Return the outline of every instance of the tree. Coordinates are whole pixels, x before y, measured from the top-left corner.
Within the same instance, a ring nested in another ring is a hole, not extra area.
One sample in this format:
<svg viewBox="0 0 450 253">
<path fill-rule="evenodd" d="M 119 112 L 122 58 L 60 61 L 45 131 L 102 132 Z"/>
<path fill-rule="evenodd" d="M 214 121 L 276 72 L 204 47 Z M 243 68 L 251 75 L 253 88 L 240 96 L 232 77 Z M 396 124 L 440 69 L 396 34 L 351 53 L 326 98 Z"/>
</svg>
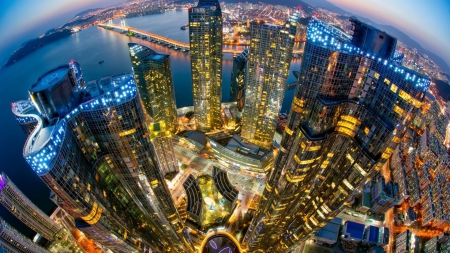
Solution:
<svg viewBox="0 0 450 253">
<path fill-rule="evenodd" d="M 194 112 L 192 111 L 188 111 L 185 115 L 189 120 L 193 118 L 194 114 Z"/>
</svg>

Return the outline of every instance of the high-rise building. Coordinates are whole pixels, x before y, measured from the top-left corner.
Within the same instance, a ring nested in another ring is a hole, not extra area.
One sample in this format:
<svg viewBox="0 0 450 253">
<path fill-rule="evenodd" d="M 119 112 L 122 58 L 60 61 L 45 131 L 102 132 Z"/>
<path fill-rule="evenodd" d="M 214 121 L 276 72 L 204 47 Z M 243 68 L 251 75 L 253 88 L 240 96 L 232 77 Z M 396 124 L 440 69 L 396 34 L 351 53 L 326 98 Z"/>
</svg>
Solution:
<svg viewBox="0 0 450 253">
<path fill-rule="evenodd" d="M 50 241 L 56 239 L 55 235 L 63 228 L 53 220 L 27 198 L 13 182 L 8 178 L 6 174 L 2 173 L 0 175 L 0 203 L 17 218 L 34 231 Z"/>
<path fill-rule="evenodd" d="M 230 102 L 237 102 L 237 120 L 239 123 L 242 117 L 242 112 L 244 107 L 245 93 L 245 89 L 247 81 L 247 69 L 248 53 L 248 49 L 245 49 L 242 53 L 236 56 L 233 61 L 233 65 L 231 74 L 230 89 Z"/>
<path fill-rule="evenodd" d="M 344 205 L 352 202 L 357 192 L 376 174 L 391 155 L 401 139 L 412 117 L 420 107 L 431 81 L 417 73 L 397 65 L 390 60 L 395 49 L 396 39 L 353 18 L 353 36 L 349 36 L 340 30 L 314 17 L 308 25 L 307 38 L 299 78 L 288 121 L 273 168 L 269 171 L 267 184 L 257 210 L 243 242 L 251 250 L 263 249 L 272 252 L 281 252 L 288 251 L 317 231 L 341 211 Z"/>
<path fill-rule="evenodd" d="M 249 56 L 248 61 L 248 79 L 245 94 L 245 101 L 242 119 L 242 129 L 241 136 L 245 139 L 267 149 L 271 149 L 277 123 L 279 112 L 281 108 L 292 57 L 292 51 L 297 24 L 297 20 L 294 17 L 283 26 L 275 25 L 261 21 L 255 21 L 251 23 L 251 39 Z"/>
<path fill-rule="evenodd" d="M 196 125 L 198 130 L 206 132 L 221 128 L 221 107 L 222 85 L 222 14 L 219 2 L 218 0 L 199 0 L 198 5 L 189 9 L 189 24 L 190 52 L 193 92 L 193 101 Z"/>
<path fill-rule="evenodd" d="M 64 65 L 56 68 L 44 75 L 33 85 L 29 91 L 31 100 L 32 100 L 36 108 L 45 120 L 49 121 L 59 117 L 63 117 L 77 106 L 80 102 L 80 92 L 76 75 L 73 68 L 69 65 Z"/>
<path fill-rule="evenodd" d="M 172 136 L 171 132 L 167 130 L 164 122 L 155 123 L 149 124 L 150 139 L 152 143 L 152 147 L 156 156 L 156 160 L 158 167 L 164 175 L 171 173 L 175 173 L 179 171 L 178 161 L 177 161 L 173 145 Z"/>
<path fill-rule="evenodd" d="M 152 118 L 153 122 L 164 122 L 167 129 L 173 133 L 177 132 L 177 112 L 175 100 L 175 94 L 172 79 L 170 61 L 169 55 L 162 55 L 157 53 L 151 49 L 142 45 L 134 43 L 128 43 L 131 61 L 140 97 L 146 112 Z"/>
<path fill-rule="evenodd" d="M 57 196 L 57 204 L 74 218 L 76 227 L 92 239 L 114 251 L 121 252 L 132 252 L 144 248 L 152 248 L 158 251 L 175 251 L 180 252 L 191 251 L 192 247 L 164 180 L 163 175 L 157 167 L 156 156 L 152 150 L 144 114 L 138 94 L 133 73 L 101 78 L 96 90 L 92 89 L 87 96 L 88 100 L 78 104 L 70 111 L 46 121 L 41 120 L 28 139 L 24 149 L 24 157 L 31 167 L 44 181 Z M 51 77 L 53 70 L 45 75 Z M 32 87 L 41 85 L 40 81 Z M 19 117 L 26 117 L 31 115 L 19 115 Z M 43 115 L 36 114 L 37 119 Z"/>
<path fill-rule="evenodd" d="M 0 217 L 0 252 L 12 252 L 17 253 L 15 252 L 32 253 L 47 253 L 50 252 L 36 244 L 16 230 L 7 223 L 2 219 Z"/>
</svg>

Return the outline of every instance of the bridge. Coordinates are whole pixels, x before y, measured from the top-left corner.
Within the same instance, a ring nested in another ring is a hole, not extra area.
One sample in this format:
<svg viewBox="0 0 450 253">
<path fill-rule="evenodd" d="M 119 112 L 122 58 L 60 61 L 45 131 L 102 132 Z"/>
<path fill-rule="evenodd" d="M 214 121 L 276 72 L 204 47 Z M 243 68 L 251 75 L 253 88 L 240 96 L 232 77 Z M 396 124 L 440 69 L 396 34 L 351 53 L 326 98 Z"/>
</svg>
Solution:
<svg viewBox="0 0 450 253">
<path fill-rule="evenodd" d="M 292 71 L 294 76 L 295 76 L 296 79 L 297 80 L 291 83 L 286 85 L 286 90 L 290 90 L 295 89 L 298 82 L 297 82 L 299 75 L 299 71 Z"/>
<path fill-rule="evenodd" d="M 134 33 L 140 35 L 144 39 L 160 44 L 167 46 L 176 50 L 186 51 L 187 52 L 190 48 L 190 44 L 186 43 L 175 40 L 159 35 L 128 26 L 126 26 L 124 20 L 122 20 L 120 25 L 114 24 L 111 19 L 107 24 L 98 24 L 99 27 L 107 28 L 120 29 L 118 30 Z M 244 49 L 229 48 L 223 48 L 221 53 L 225 53 L 240 54 Z M 303 52 L 303 50 L 293 50 L 293 55 L 301 55 Z"/>
</svg>

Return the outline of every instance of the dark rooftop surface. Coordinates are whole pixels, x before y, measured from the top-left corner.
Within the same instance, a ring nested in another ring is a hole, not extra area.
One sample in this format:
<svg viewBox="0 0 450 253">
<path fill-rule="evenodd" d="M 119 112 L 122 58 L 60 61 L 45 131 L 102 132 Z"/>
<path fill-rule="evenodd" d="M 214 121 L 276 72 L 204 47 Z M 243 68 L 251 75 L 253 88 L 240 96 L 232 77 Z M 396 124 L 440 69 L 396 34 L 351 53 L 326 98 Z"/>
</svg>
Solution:
<svg viewBox="0 0 450 253">
<path fill-rule="evenodd" d="M 60 81 L 64 79 L 65 76 L 69 70 L 69 66 L 61 66 L 48 72 L 41 77 L 36 83 L 32 85 L 31 90 L 33 92 L 38 92 L 46 89 L 54 85 Z"/>
</svg>

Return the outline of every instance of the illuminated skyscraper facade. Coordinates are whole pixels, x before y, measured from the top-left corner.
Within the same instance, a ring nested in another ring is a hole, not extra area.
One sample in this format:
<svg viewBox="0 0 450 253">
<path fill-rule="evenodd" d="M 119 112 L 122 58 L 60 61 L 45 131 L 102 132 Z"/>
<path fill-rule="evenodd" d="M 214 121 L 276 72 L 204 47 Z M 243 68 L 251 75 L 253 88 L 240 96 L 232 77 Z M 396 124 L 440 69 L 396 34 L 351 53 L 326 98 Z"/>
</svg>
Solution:
<svg viewBox="0 0 450 253">
<path fill-rule="evenodd" d="M 16 230 L 7 223 L 2 219 L 0 217 L 0 251 L 3 250 L 3 252 L 10 252 L 17 253 L 15 252 L 32 253 L 46 253 L 50 252 L 36 244 Z"/>
<path fill-rule="evenodd" d="M 189 9 L 190 54 L 193 91 L 193 101 L 196 125 L 198 130 L 206 132 L 221 128 L 221 108 L 222 86 L 222 15 L 220 5 L 218 0 L 199 0 L 198 5 Z"/>
<path fill-rule="evenodd" d="M 354 196 L 388 159 L 399 142 L 413 114 L 417 112 L 421 105 L 429 85 L 430 80 L 408 69 L 396 65 L 390 60 L 395 49 L 396 39 L 356 20 L 351 20 L 353 24 L 353 36 L 349 36 L 336 28 L 321 21 L 313 18 L 308 26 L 307 39 L 299 78 L 287 125 L 281 143 L 280 151 L 275 160 L 273 169 L 269 173 L 266 187 L 253 220 L 243 242 L 252 250 L 261 250 L 273 252 L 281 252 L 291 249 L 327 224 L 327 222 L 339 213 L 345 203 L 351 201 Z"/>
<path fill-rule="evenodd" d="M 255 21 L 251 23 L 251 39 L 248 63 L 248 80 L 245 92 L 245 101 L 242 119 L 242 130 L 241 137 L 267 149 L 271 148 L 276 127 L 278 116 L 284 95 L 292 57 L 292 51 L 296 29 L 296 20 L 292 19 L 283 26 L 274 25 L 260 21 Z"/>
<path fill-rule="evenodd" d="M 24 156 L 31 167 L 58 196 L 58 205 L 71 215 L 75 220 L 75 226 L 90 238 L 114 251 L 121 252 L 133 252 L 147 248 L 163 251 L 189 252 L 192 248 L 164 180 L 163 175 L 156 166 L 155 155 L 150 147 L 149 134 L 133 74 L 122 75 L 105 77 L 100 80 L 100 88 L 89 92 L 87 101 L 80 103 L 72 110 L 66 114 L 48 121 L 40 120 L 35 130 L 29 137 L 24 149 Z M 54 75 L 53 70 L 43 76 Z M 58 83 L 58 79 L 65 79 L 63 75 L 52 83 Z M 42 85 L 39 80 L 33 87 Z M 31 116 L 19 114 L 19 118 Z M 36 118 L 42 117 L 37 113 Z"/>
<path fill-rule="evenodd" d="M 50 241 L 56 239 L 55 235 L 63 228 L 53 220 L 27 198 L 7 176 L 3 172 L 0 175 L 0 203 L 17 218 L 34 231 Z"/>
<path fill-rule="evenodd" d="M 177 161 L 173 145 L 172 136 L 171 132 L 167 130 L 164 122 L 155 123 L 149 124 L 149 130 L 150 138 L 154 152 L 156 155 L 156 160 L 158 167 L 164 176 L 170 173 L 175 173 L 179 171 L 178 161 Z"/>
<path fill-rule="evenodd" d="M 140 97 L 145 110 L 154 122 L 158 122 L 163 121 L 170 132 L 175 133 L 177 130 L 177 113 L 175 99 L 175 94 L 172 79 L 169 55 L 162 55 L 157 53 L 151 49 L 142 45 L 134 43 L 129 43 L 128 45 L 133 69 Z"/>
<path fill-rule="evenodd" d="M 248 49 L 245 49 L 242 53 L 235 57 L 233 61 L 233 65 L 231 74 L 230 89 L 230 102 L 237 102 L 237 120 L 239 123 L 242 117 L 242 112 L 244 107 L 245 93 L 245 89 L 247 81 L 247 69 L 248 53 Z"/>
</svg>

